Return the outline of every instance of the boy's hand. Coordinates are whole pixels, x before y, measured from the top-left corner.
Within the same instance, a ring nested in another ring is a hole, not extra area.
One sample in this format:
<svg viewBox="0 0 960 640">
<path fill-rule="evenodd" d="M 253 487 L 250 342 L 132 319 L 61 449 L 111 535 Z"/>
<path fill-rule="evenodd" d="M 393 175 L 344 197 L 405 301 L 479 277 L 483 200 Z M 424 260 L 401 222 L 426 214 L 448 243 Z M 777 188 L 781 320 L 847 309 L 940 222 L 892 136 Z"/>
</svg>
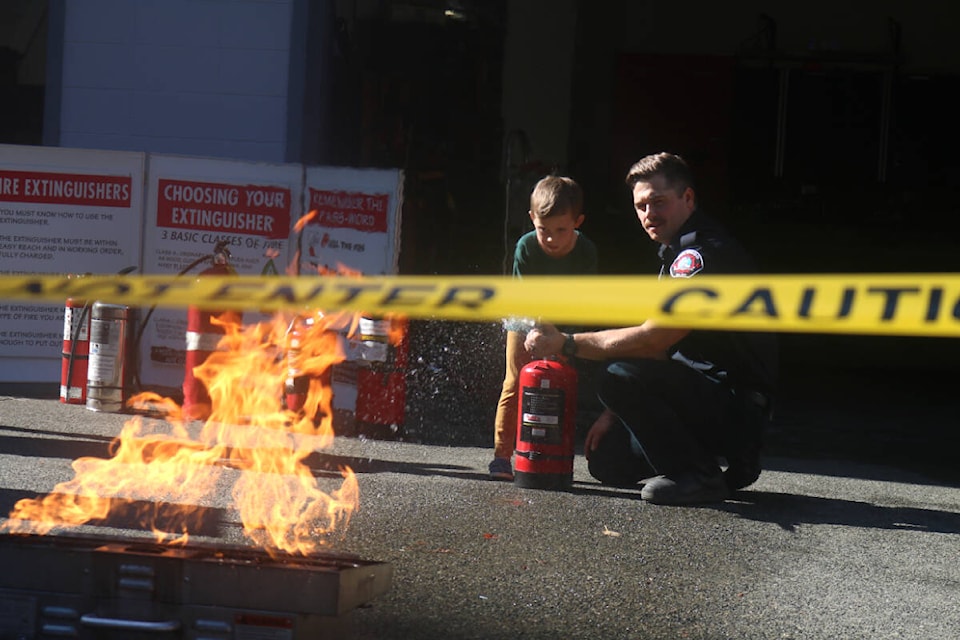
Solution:
<svg viewBox="0 0 960 640">
<path fill-rule="evenodd" d="M 542 358 L 561 353 L 564 341 L 564 336 L 558 331 L 556 327 L 550 324 L 539 324 L 527 333 L 524 345 L 528 353 L 534 358 Z"/>
</svg>

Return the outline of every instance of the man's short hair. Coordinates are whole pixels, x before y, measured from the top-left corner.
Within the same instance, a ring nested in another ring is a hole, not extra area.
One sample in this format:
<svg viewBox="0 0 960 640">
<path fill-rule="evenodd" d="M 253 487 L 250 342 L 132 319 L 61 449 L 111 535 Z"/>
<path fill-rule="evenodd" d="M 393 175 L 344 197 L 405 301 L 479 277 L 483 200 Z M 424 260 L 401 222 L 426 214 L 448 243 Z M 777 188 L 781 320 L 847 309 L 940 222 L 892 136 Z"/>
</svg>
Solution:
<svg viewBox="0 0 960 640">
<path fill-rule="evenodd" d="M 678 194 L 682 194 L 686 189 L 694 187 L 692 172 L 684 159 L 678 155 L 663 152 L 649 155 L 636 162 L 630 169 L 626 177 L 626 183 L 632 189 L 639 181 L 648 181 L 656 175 L 662 175 L 668 186 Z"/>
<path fill-rule="evenodd" d="M 551 175 L 543 178 L 537 182 L 530 196 L 530 213 L 538 218 L 546 218 L 570 211 L 574 217 L 581 215 L 583 208 L 583 194 L 582 189 L 578 183 L 569 177 Z"/>
</svg>

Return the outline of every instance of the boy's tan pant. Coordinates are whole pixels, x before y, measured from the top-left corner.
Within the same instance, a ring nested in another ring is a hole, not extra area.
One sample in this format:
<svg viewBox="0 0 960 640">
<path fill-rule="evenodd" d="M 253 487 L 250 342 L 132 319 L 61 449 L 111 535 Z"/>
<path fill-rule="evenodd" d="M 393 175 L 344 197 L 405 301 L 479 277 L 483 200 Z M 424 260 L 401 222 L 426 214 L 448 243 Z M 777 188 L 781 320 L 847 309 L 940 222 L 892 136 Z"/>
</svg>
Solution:
<svg viewBox="0 0 960 640">
<path fill-rule="evenodd" d="M 523 367 L 532 360 L 524 347 L 525 335 L 509 330 L 506 337 L 506 355 L 505 374 L 495 419 L 494 453 L 496 457 L 511 458 L 515 450 L 519 403 L 519 374 Z"/>
</svg>

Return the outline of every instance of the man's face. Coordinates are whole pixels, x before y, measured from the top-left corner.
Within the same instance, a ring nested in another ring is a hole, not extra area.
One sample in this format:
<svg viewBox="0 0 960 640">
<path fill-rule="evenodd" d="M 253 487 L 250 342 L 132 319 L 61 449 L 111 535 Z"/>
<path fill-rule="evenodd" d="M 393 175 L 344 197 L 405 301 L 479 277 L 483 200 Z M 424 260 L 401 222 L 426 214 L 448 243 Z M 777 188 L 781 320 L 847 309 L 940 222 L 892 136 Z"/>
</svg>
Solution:
<svg viewBox="0 0 960 640">
<path fill-rule="evenodd" d="M 680 194 L 668 186 L 666 181 L 662 175 L 653 175 L 649 181 L 640 181 L 635 184 L 633 190 L 634 206 L 639 220 L 650 238 L 662 244 L 669 244 L 694 210 L 695 206 L 694 192 L 689 186 Z"/>
</svg>

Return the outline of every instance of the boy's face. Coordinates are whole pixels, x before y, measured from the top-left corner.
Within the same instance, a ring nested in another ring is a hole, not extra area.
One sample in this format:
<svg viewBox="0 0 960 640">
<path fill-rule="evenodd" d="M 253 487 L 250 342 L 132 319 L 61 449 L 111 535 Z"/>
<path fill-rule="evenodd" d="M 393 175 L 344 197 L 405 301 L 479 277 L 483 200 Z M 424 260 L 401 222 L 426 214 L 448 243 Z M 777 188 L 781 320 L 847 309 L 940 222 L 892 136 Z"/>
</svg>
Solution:
<svg viewBox="0 0 960 640">
<path fill-rule="evenodd" d="M 576 243 L 577 236 L 576 231 L 585 219 L 583 213 L 575 216 L 572 211 L 568 210 L 546 218 L 539 218 L 530 213 L 530 217 L 534 225 L 539 245 L 548 256 L 555 258 L 563 257 L 572 251 Z"/>
</svg>

